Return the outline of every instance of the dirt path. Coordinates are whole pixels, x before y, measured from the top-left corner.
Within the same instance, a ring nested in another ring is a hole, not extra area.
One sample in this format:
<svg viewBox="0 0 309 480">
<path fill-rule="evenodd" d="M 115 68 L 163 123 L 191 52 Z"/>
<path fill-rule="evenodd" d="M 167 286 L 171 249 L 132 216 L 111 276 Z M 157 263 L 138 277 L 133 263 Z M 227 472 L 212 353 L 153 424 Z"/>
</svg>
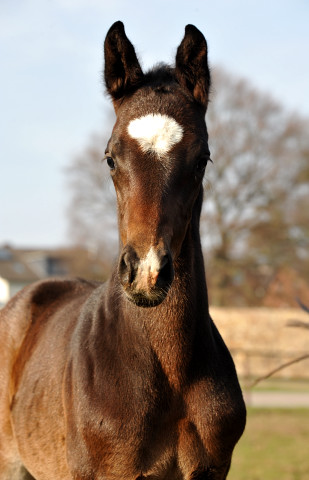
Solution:
<svg viewBox="0 0 309 480">
<path fill-rule="evenodd" d="M 309 408 L 309 393 L 272 392 L 268 391 L 262 392 L 255 392 L 245 391 L 244 396 L 247 406 L 262 407 L 276 407 L 289 408 L 302 407 Z"/>
</svg>

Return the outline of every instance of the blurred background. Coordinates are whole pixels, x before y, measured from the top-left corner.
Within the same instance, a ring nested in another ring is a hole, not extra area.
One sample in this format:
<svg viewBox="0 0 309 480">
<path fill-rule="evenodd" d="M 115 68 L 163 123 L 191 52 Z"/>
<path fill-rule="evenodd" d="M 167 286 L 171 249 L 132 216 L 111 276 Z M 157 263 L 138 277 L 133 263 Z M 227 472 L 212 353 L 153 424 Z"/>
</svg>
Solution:
<svg viewBox="0 0 309 480">
<path fill-rule="evenodd" d="M 0 307 L 25 284 L 50 275 L 78 275 L 105 280 L 117 257 L 117 228 L 114 191 L 105 164 L 101 162 L 114 120 L 114 114 L 102 81 L 104 36 L 113 22 L 122 19 L 128 36 L 134 45 L 144 70 L 161 61 L 172 64 L 186 24 L 193 23 L 204 33 L 208 43 L 213 85 L 207 119 L 213 163 L 207 166 L 201 230 L 212 314 L 233 354 L 250 410 L 247 432 L 240 444 L 230 479 L 309 479 L 309 459 L 301 446 L 309 441 L 309 362 L 305 359 L 281 370 L 252 389 L 253 381 L 279 366 L 308 355 L 309 345 L 306 312 L 298 306 L 298 300 L 309 303 L 309 41 L 309 3 L 304 1 L 184 1 L 98 0 L 1 0 L 0 5 L 1 71 L 0 148 Z M 252 393 L 270 395 L 264 402 Z"/>
</svg>

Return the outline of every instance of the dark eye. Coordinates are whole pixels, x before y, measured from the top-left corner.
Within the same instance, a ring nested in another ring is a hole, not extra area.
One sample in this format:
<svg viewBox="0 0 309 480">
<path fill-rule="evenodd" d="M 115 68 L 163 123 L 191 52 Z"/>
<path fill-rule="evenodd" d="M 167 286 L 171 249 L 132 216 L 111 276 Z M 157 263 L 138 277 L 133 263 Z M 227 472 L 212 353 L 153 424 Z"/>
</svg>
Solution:
<svg viewBox="0 0 309 480">
<path fill-rule="evenodd" d="M 199 158 L 196 164 L 196 170 L 201 173 L 203 173 L 207 165 L 208 161 L 211 161 L 210 158 L 211 157 L 205 156 Z"/>
<path fill-rule="evenodd" d="M 111 170 L 114 170 L 115 168 L 115 163 L 112 157 L 108 156 L 106 156 L 106 160 L 108 165 Z"/>
</svg>

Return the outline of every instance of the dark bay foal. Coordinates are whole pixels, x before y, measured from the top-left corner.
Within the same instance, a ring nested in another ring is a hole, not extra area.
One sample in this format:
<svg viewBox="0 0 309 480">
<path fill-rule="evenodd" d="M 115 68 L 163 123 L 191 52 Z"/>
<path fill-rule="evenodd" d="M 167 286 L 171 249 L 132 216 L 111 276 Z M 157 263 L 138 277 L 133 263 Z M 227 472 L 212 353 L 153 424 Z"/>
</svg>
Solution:
<svg viewBox="0 0 309 480">
<path fill-rule="evenodd" d="M 41 480 L 132 480 L 146 478 L 150 480 L 223 480 L 227 476 L 234 447 L 243 432 L 245 421 L 245 408 L 232 359 L 209 315 L 207 294 L 199 231 L 199 221 L 203 195 L 202 180 L 209 156 L 205 119 L 210 84 L 206 40 L 192 24 L 186 27 L 185 35 L 177 51 L 175 68 L 162 66 L 144 75 L 121 21 L 110 28 L 105 41 L 105 82 L 115 108 L 117 119 L 106 150 L 106 158 L 117 193 L 120 245 L 119 262 L 107 284 L 96 284 L 80 280 L 47 280 L 23 289 L 0 314 L 0 480 L 36 479 Z"/>
</svg>

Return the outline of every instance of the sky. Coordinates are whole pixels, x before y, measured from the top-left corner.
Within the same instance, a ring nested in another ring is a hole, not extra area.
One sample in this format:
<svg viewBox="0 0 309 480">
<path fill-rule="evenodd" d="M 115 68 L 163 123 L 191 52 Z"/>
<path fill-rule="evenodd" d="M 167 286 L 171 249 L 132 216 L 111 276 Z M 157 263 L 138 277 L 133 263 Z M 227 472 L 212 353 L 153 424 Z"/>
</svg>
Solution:
<svg viewBox="0 0 309 480">
<path fill-rule="evenodd" d="M 297 0 L 246 0 L 161 0 L 149 2 L 140 0 L 0 0 L 0 55 L 1 59 L 0 92 L 0 245 L 9 244 L 18 247 L 54 247 L 66 245 L 73 241 L 68 232 L 67 210 L 70 198 L 65 170 L 75 156 L 83 152 L 93 134 L 104 132 L 111 109 L 110 103 L 105 94 L 102 80 L 103 58 L 103 43 L 106 32 L 114 21 L 123 20 L 128 36 L 134 45 L 144 70 L 161 61 L 173 63 L 177 47 L 183 37 L 185 24 L 192 23 L 204 33 L 208 43 L 210 67 L 220 66 L 234 74 L 246 78 L 257 88 L 270 94 L 288 109 L 309 117 L 309 2 Z M 106 148 L 102 144 L 102 158 Z"/>
</svg>

